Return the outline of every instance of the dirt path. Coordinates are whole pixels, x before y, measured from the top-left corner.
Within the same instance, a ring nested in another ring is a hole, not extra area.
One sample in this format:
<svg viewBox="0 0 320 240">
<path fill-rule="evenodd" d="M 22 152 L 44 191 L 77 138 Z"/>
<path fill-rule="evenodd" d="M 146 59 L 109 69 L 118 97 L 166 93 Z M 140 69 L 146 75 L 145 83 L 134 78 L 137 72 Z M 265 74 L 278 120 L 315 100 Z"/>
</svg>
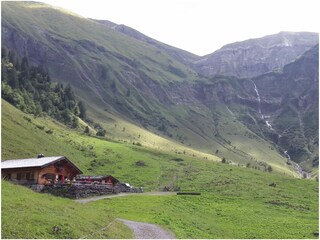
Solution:
<svg viewBox="0 0 320 240">
<path fill-rule="evenodd" d="M 170 195 L 174 195 L 177 193 L 175 192 L 147 192 L 145 193 L 127 193 L 113 194 L 101 196 L 93 197 L 92 198 L 80 199 L 75 200 L 76 202 L 85 204 L 86 203 L 94 201 L 97 201 L 102 199 L 111 198 L 119 197 L 130 196 L 134 196 L 138 195 L 143 196 L 157 196 Z"/>
<path fill-rule="evenodd" d="M 158 226 L 154 224 L 145 223 L 132 221 L 117 218 L 119 219 L 116 219 L 122 222 L 126 225 L 133 231 L 134 239 L 173 239 L 176 237 L 172 233 L 166 230 L 165 230 Z"/>
</svg>

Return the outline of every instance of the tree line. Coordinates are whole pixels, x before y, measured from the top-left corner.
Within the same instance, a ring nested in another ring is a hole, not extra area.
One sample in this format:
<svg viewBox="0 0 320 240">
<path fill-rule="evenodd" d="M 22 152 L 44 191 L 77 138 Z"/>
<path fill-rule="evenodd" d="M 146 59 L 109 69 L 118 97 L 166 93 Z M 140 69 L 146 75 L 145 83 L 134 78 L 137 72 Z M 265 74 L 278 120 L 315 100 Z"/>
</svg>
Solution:
<svg viewBox="0 0 320 240">
<path fill-rule="evenodd" d="M 1 59 L 1 74 L 2 78 L 1 85 L 2 98 L 22 111 L 36 116 L 40 116 L 46 114 L 72 128 L 77 128 L 79 125 L 79 118 L 87 121 L 86 108 L 82 101 L 77 101 L 70 85 L 65 86 L 61 83 L 52 83 L 48 70 L 42 66 L 31 66 L 27 57 L 23 57 L 20 61 L 12 51 L 8 51 L 2 46 Z M 105 130 L 99 125 L 98 131 L 100 136 L 104 136 Z M 100 134 L 102 130 L 104 134 Z"/>
</svg>

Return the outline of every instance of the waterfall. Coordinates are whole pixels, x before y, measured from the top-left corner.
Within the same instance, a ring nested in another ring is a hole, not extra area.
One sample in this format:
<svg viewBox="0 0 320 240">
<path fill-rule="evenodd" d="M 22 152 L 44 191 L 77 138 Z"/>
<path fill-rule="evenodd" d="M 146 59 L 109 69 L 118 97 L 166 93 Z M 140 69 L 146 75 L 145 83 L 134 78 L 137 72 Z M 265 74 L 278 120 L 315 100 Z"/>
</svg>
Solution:
<svg viewBox="0 0 320 240">
<path fill-rule="evenodd" d="M 261 110 L 261 100 L 260 95 L 257 88 L 255 83 L 254 82 L 253 80 L 252 82 L 254 86 L 254 89 L 256 93 L 258 99 L 259 105 L 259 112 L 262 116 L 263 117 Z"/>
<path fill-rule="evenodd" d="M 288 151 L 284 151 L 284 153 L 288 159 L 289 162 L 291 159 L 290 155 L 286 152 Z"/>
<path fill-rule="evenodd" d="M 287 151 L 284 151 L 284 153 L 286 156 L 288 160 L 288 163 L 293 164 L 294 168 L 298 174 L 299 174 L 301 178 L 305 178 L 304 177 L 308 179 L 310 178 L 310 174 L 303 170 L 299 164 L 292 161 L 291 162 L 291 158 Z"/>
<path fill-rule="evenodd" d="M 261 117 L 264 121 L 266 117 L 262 114 L 261 105 L 261 98 L 259 92 L 255 83 L 254 83 L 255 82 L 251 80 L 252 84 L 253 83 L 255 92 L 256 92 L 257 97 L 259 104 L 259 112 L 261 116 Z M 272 130 L 274 130 L 272 126 L 269 122 L 270 121 L 265 121 L 266 125 Z"/>
<path fill-rule="evenodd" d="M 232 116 L 234 116 L 234 113 L 230 110 L 228 106 L 226 106 L 227 109 Z"/>
<path fill-rule="evenodd" d="M 272 126 L 267 119 L 269 118 L 269 116 L 265 116 L 262 114 L 261 105 L 261 98 L 257 87 L 253 80 L 250 81 L 253 83 L 254 88 L 259 104 L 259 112 L 261 116 L 261 117 L 265 122 L 267 126 L 270 130 L 274 131 L 277 133 L 276 131 Z M 288 160 L 288 164 L 292 164 L 294 167 L 295 171 L 299 174 L 301 178 L 306 177 L 306 178 L 310 178 L 310 174 L 304 171 L 299 164 L 292 161 L 291 162 L 291 158 L 287 151 L 282 152 L 284 153 Z M 279 133 L 277 138 L 281 138 L 282 137 Z"/>
</svg>

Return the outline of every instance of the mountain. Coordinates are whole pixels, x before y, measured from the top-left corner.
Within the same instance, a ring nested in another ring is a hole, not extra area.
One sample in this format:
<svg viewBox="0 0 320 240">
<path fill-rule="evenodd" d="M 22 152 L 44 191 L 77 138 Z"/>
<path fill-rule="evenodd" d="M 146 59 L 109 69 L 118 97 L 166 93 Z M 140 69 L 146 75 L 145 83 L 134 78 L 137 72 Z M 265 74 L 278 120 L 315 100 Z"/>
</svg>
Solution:
<svg viewBox="0 0 320 240">
<path fill-rule="evenodd" d="M 274 96 L 269 99 L 257 79 L 242 79 L 232 76 L 221 76 L 205 77 L 190 68 L 190 64 L 199 58 L 195 55 L 159 42 L 148 37 L 131 28 L 110 22 L 87 19 L 44 4 L 32 2 L 2 2 L 2 45 L 20 58 L 27 56 L 31 64 L 41 64 L 48 69 L 52 80 L 62 83 L 70 83 L 78 99 L 86 104 L 89 117 L 100 123 L 107 131 L 107 136 L 116 140 L 141 144 L 162 151 L 169 151 L 180 154 L 216 160 L 220 159 L 229 162 L 263 170 L 272 169 L 279 172 L 294 174 L 294 166 L 287 164 L 287 158 L 284 152 L 290 145 L 276 142 L 259 113 L 255 84 L 263 97 L 263 103 L 276 100 Z M 279 117 L 279 123 L 285 120 L 285 115 L 278 114 L 272 117 Z M 292 160 L 303 162 L 300 155 L 293 155 Z M 288 81 L 294 81 L 294 76 L 288 76 Z M 317 169 L 306 165 L 306 170 Z M 304 61 L 297 62 L 303 68 Z M 316 157 L 313 151 L 308 157 Z M 293 117 L 297 121 L 297 115 Z"/>
<path fill-rule="evenodd" d="M 282 72 L 271 73 L 260 76 L 253 79 L 255 83 L 261 99 L 261 112 L 264 117 L 272 126 L 271 132 L 278 133 L 275 142 L 288 152 L 293 159 L 300 162 L 307 161 L 314 166 L 318 166 L 318 136 L 319 128 L 318 123 L 319 95 L 319 45 L 316 45 L 292 63 L 285 65 Z"/>
<path fill-rule="evenodd" d="M 93 20 L 104 25 L 109 28 L 113 29 L 126 35 L 135 39 L 146 43 L 156 47 L 157 48 L 165 52 L 172 57 L 177 60 L 183 63 L 188 65 L 192 62 L 199 60 L 200 57 L 194 54 L 188 52 L 171 46 L 158 41 L 145 35 L 134 29 L 128 26 L 121 24 L 120 25 L 107 20 L 97 20 L 91 19 Z"/>
<path fill-rule="evenodd" d="M 196 103 L 211 110 L 213 114 L 221 112 L 220 108 L 224 106 L 229 111 L 229 118 L 232 117 L 235 121 L 239 121 L 260 137 L 264 139 L 268 139 L 277 145 L 286 156 L 303 165 L 307 169 L 318 166 L 318 110 L 319 74 L 318 69 L 319 59 L 318 55 L 320 46 L 316 45 L 290 64 L 285 65 L 282 71 L 272 72 L 261 75 L 251 79 L 238 79 L 234 77 L 216 77 L 206 80 L 201 80 L 178 87 L 183 90 L 185 94 L 179 92 L 182 96 L 187 95 L 189 104 Z M 219 126 L 215 131 L 212 139 L 218 140 L 221 136 L 217 132 L 223 127 Z M 177 99 L 174 92 L 171 91 L 170 97 Z M 237 134 L 236 130 L 232 129 L 233 134 Z M 206 131 L 208 137 L 210 131 Z M 206 127 L 202 125 L 203 130 Z"/>
<path fill-rule="evenodd" d="M 202 57 L 198 60 L 192 63 L 191 66 L 198 72 L 206 76 L 223 75 L 231 75 L 241 78 L 254 77 L 271 71 L 280 70 L 287 64 L 293 61 L 319 42 L 319 37 L 318 33 L 304 32 L 280 32 L 280 33 L 263 37 L 230 44 L 224 46 L 220 49 L 211 54 Z"/>
</svg>

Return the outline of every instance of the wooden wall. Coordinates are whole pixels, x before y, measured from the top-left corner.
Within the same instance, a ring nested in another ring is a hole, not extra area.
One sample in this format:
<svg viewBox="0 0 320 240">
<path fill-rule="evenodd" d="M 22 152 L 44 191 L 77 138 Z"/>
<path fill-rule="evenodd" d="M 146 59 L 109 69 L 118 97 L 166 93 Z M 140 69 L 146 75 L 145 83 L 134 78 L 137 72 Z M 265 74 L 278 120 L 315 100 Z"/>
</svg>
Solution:
<svg viewBox="0 0 320 240">
<path fill-rule="evenodd" d="M 59 160 L 59 167 L 55 164 L 54 163 L 46 167 L 42 168 L 29 168 L 3 169 L 2 172 L 2 177 L 9 180 L 19 184 L 40 184 L 44 185 L 49 183 L 49 181 L 47 181 L 43 175 L 46 174 L 53 174 L 57 176 L 65 176 L 63 177 L 72 180 L 78 173 L 75 168 L 66 161 L 65 160 L 61 160 L 60 162 Z M 26 179 L 28 175 L 29 179 Z M 19 177 L 20 175 L 20 179 L 18 179 Z"/>
<path fill-rule="evenodd" d="M 39 171 L 39 169 L 32 168 L 29 168 L 25 169 L 6 169 L 2 170 L 2 178 L 9 180 L 15 183 L 22 184 L 36 184 L 37 182 Z"/>
</svg>

